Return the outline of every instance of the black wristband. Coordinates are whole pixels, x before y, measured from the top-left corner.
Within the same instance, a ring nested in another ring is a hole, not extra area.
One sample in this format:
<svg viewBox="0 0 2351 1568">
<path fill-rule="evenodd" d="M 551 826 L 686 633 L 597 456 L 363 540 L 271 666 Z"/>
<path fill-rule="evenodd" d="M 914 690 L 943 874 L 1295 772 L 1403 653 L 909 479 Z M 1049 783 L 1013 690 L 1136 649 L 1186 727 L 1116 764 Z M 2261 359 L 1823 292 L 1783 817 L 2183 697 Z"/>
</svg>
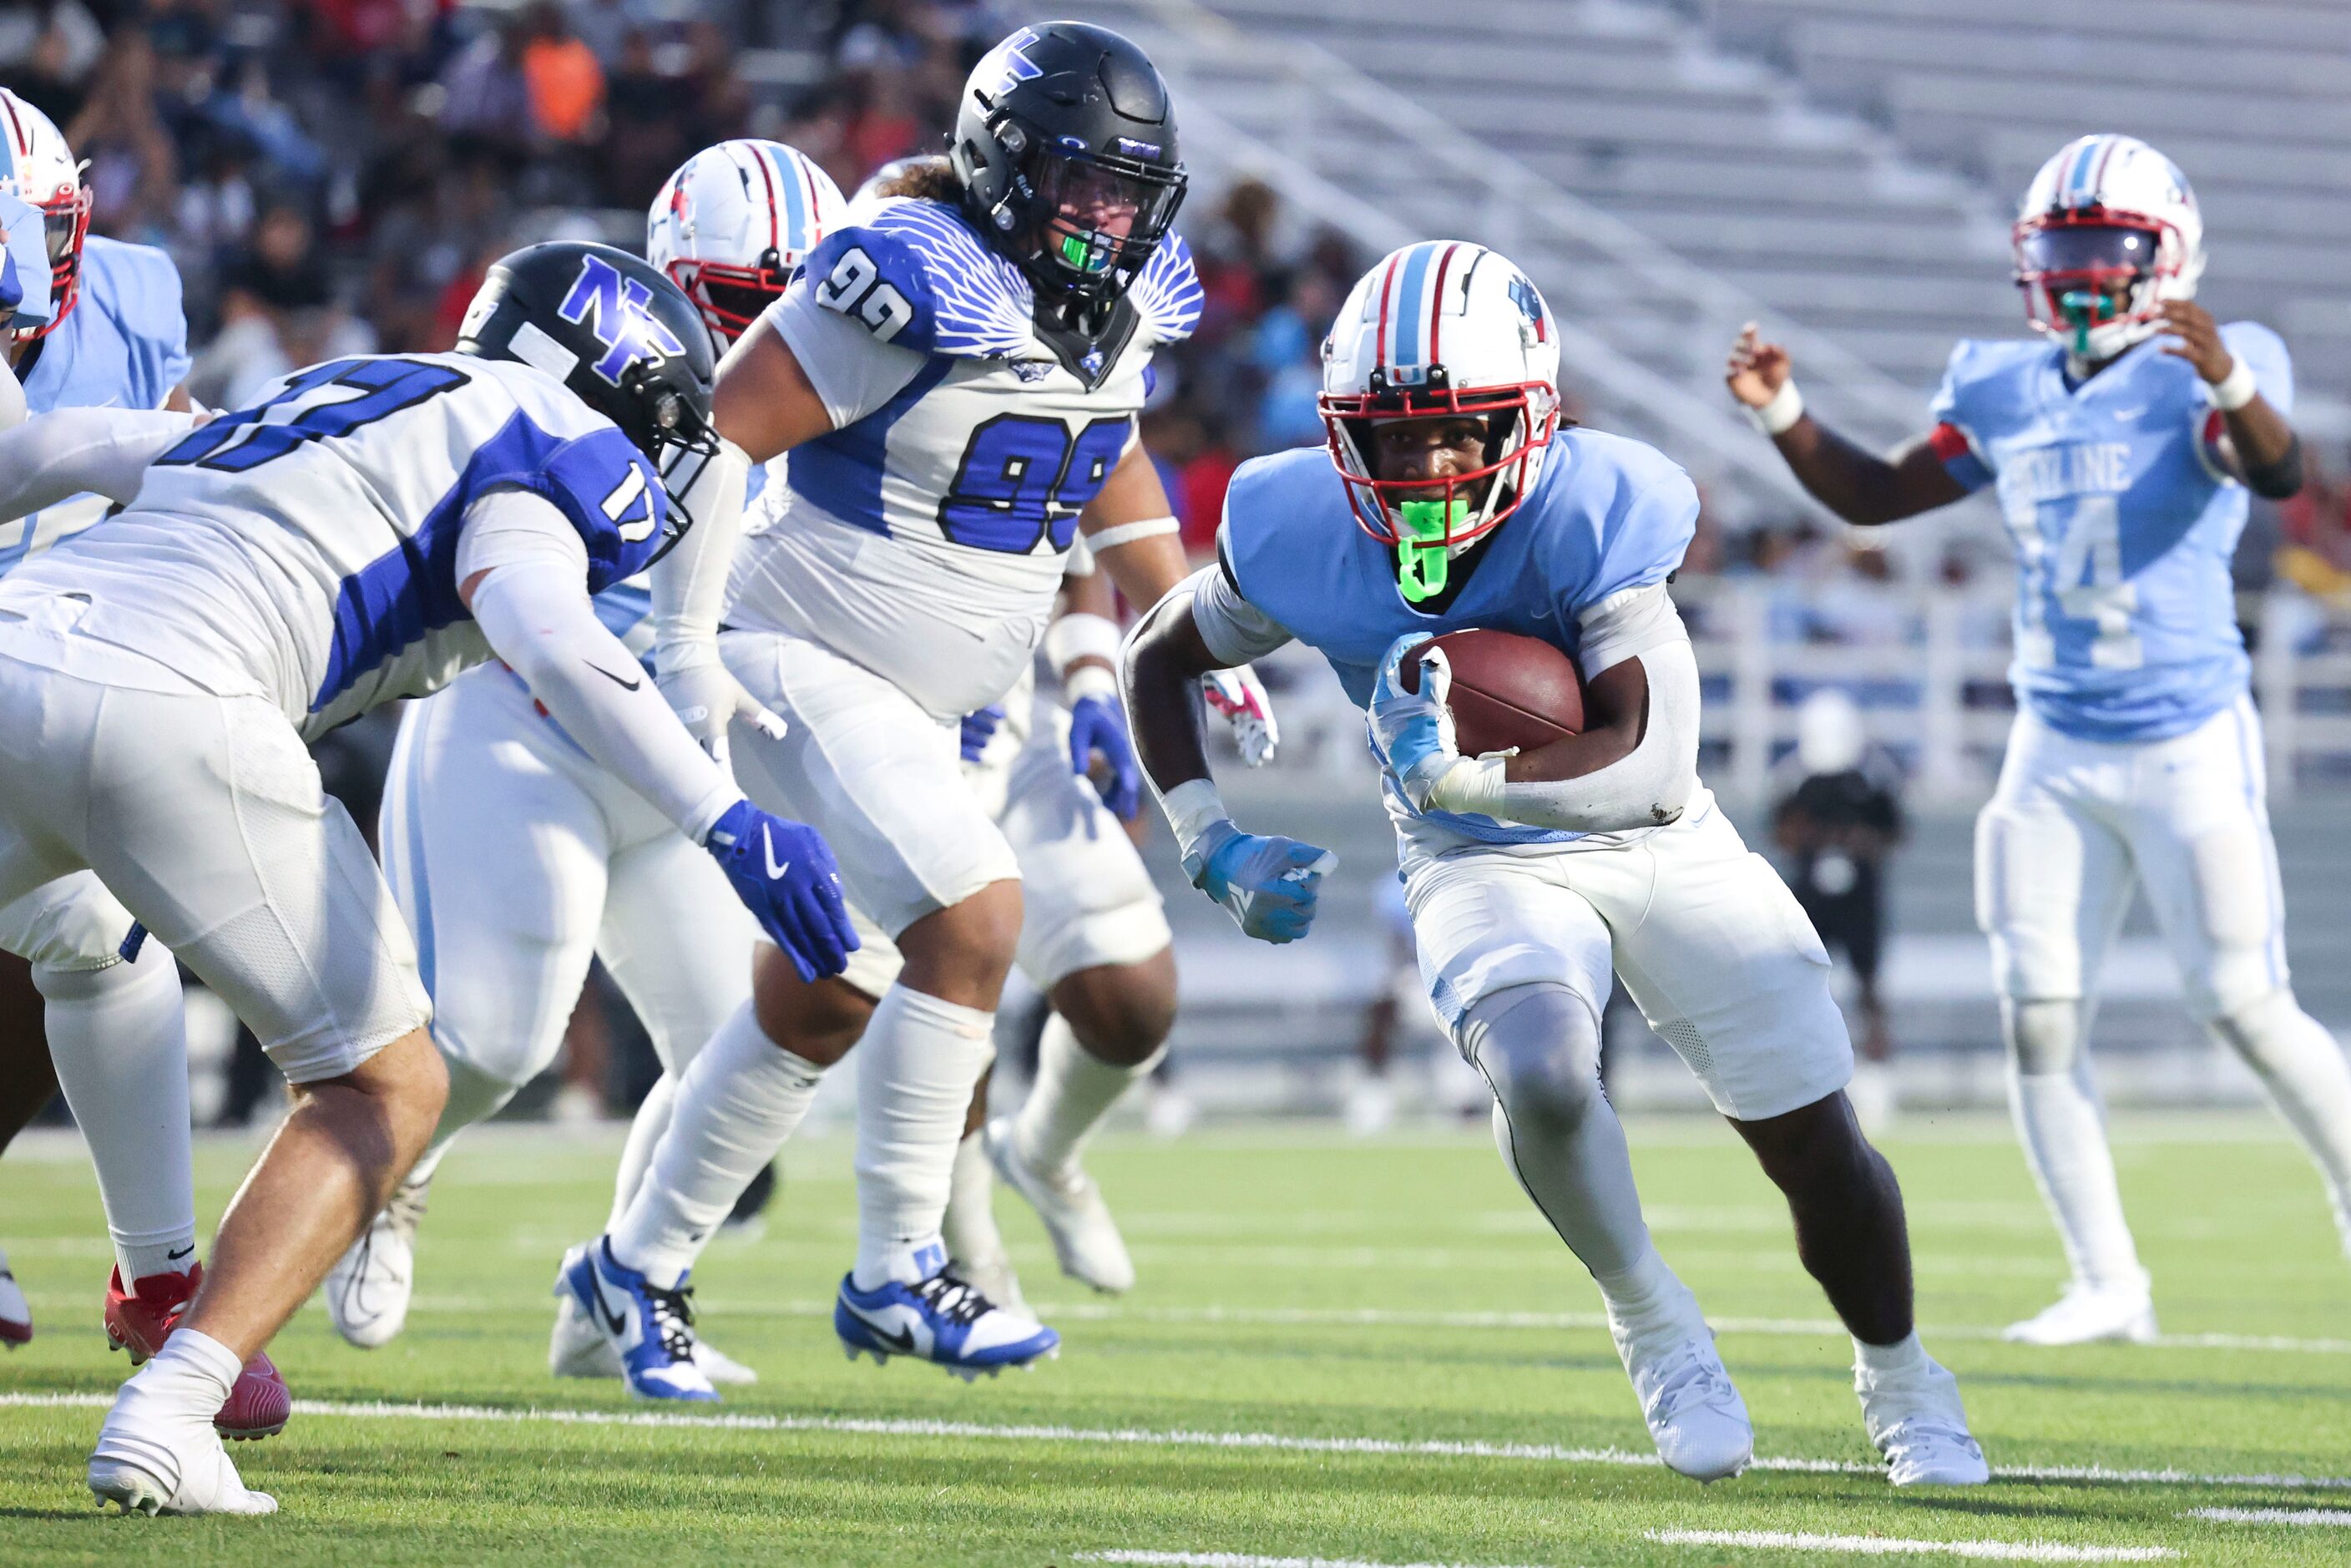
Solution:
<svg viewBox="0 0 2351 1568">
<path fill-rule="evenodd" d="M 2297 433 L 2291 436 L 2288 447 L 2279 458 L 2268 465 L 2244 466 L 2244 481 L 2252 492 L 2267 499 L 2281 500 L 2293 497 L 2303 487 L 2304 477 L 2302 447 Z"/>
</svg>

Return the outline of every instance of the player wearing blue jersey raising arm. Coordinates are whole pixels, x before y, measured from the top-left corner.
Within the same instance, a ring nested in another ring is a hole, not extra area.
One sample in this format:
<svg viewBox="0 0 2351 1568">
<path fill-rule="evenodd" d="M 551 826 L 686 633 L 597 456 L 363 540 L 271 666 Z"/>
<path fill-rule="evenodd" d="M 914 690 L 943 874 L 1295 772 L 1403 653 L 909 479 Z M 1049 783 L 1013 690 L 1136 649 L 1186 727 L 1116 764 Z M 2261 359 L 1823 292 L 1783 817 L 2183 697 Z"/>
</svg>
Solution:
<svg viewBox="0 0 2351 1568">
<path fill-rule="evenodd" d="M 1994 485 L 2019 563 L 2011 676 L 2020 707 L 1995 795 L 1979 820 L 1976 846 L 1979 920 L 1991 942 L 2016 1123 L 2027 1157 L 2063 1236 L 2074 1278 L 2058 1303 L 2008 1331 L 2011 1339 L 2043 1345 L 2155 1336 L 2150 1286 L 2125 1220 L 2085 1051 L 2098 967 L 2140 883 L 2180 969 L 2190 1011 L 2249 1065 L 2317 1163 L 2351 1247 L 2351 1071 L 2332 1035 L 2300 1009 L 2287 981 L 2279 878 L 2266 809 L 2261 728 L 2248 693 L 2250 664 L 2235 618 L 2230 566 L 2253 494 L 2284 498 L 2302 484 L 2290 362 L 2276 335 L 2252 321 L 2220 326 L 2192 298 L 2205 264 L 2196 198 L 2178 167 L 2144 141 L 2095 134 L 2068 144 L 2032 180 L 2014 229 L 2015 277 L 2041 340 L 1961 341 L 1933 403 L 1934 429 L 1886 459 L 1863 452 L 1804 413 L 1785 350 L 1748 331 L 1732 351 L 1728 382 L 1810 491 L 1852 523 L 1874 526 L 1917 515 Z"/>
<path fill-rule="evenodd" d="M 1234 476 L 1214 565 L 1186 580 L 1144 616 L 1131 643 L 1125 687 L 1142 760 L 1169 817 L 1190 879 L 1258 938 L 1282 943 L 1306 935 L 1329 858 L 1310 845 L 1244 832 L 1230 821 L 1209 777 L 1190 688 L 1200 674 L 1300 641 L 1323 653 L 1352 697 L 1367 707 L 1425 981 L 1459 1051 L 1493 1088 L 1497 1142 L 1521 1186 L 1599 1284 L 1615 1342 L 1662 1458 L 1702 1481 L 1737 1474 L 1752 1458 L 1752 1428 L 1696 1301 L 1650 1242 L 1619 1124 L 1599 1082 L 1600 1016 L 1614 971 L 1788 1197 L 1801 1256 L 1853 1334 L 1864 1420 L 1896 1483 L 1979 1484 L 1988 1476 L 1952 1378 L 1918 1343 L 1902 1199 L 1891 1170 L 1863 1137 L 1844 1094 L 1853 1057 L 1819 941 L 1787 888 L 1744 844 L 1696 775 L 1699 689 L 1695 657 L 1666 588 L 1692 536 L 1698 499 L 1686 474 L 1646 444 L 1559 424 L 1558 333 L 1533 284 L 1503 256 L 1468 243 L 1429 241 L 1387 256 L 1349 295 L 1323 350 L 1326 445 L 1251 461 Z M 1574 658 L 1586 684 L 1586 730 L 1526 754 L 1458 755 L 1442 654 L 1417 652 L 1428 638 L 1468 627 L 1495 629 L 1545 641 Z M 1424 660 L 1416 693 L 1401 678 L 1409 659 Z"/>
</svg>

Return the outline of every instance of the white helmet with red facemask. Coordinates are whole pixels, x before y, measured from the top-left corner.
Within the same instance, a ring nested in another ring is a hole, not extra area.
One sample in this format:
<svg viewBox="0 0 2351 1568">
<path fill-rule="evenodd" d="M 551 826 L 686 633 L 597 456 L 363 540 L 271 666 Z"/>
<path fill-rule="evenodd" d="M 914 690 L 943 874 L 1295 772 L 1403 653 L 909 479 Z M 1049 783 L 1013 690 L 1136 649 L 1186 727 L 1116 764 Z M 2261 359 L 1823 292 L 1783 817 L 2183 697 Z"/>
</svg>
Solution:
<svg viewBox="0 0 2351 1568">
<path fill-rule="evenodd" d="M 2134 138 L 2107 132 L 2076 139 L 2043 166 L 2028 189 L 2012 232 L 2015 280 L 2024 296 L 2027 316 L 2036 329 L 2063 341 L 2074 356 L 2088 362 L 2107 360 L 2161 330 L 2158 310 L 2164 300 L 2193 298 L 2204 265 L 2201 220 L 2191 187 L 2178 167 L 2152 147 Z"/>
<path fill-rule="evenodd" d="M 1362 528 L 1399 552 L 1399 591 L 1415 602 L 1443 591 L 1446 561 L 1509 517 L 1531 492 L 1560 417 L 1558 333 L 1534 284 L 1506 257 L 1470 242 L 1432 241 L 1406 246 L 1381 260 L 1352 290 L 1322 347 L 1323 390 L 1319 400 L 1331 454 Z M 1448 416 L 1479 418 L 1488 430 L 1482 464 L 1438 481 L 1379 478 L 1371 428 L 1386 421 Z"/>
<path fill-rule="evenodd" d="M 840 219 L 846 204 L 832 180 L 810 160 L 794 148 L 771 141 L 739 139 L 721 142 L 695 155 L 667 179 L 648 212 L 647 257 L 695 301 L 722 353 L 782 293 L 808 254 Z"/>
<path fill-rule="evenodd" d="M 47 116 L 10 90 L 0 88 L 0 192 L 10 193 L 44 213 L 47 249 L 51 267 L 52 319 L 37 330 L 18 334 L 26 340 L 44 336 L 63 320 L 77 298 L 81 253 L 91 213 L 91 193 L 63 136 Z"/>
</svg>

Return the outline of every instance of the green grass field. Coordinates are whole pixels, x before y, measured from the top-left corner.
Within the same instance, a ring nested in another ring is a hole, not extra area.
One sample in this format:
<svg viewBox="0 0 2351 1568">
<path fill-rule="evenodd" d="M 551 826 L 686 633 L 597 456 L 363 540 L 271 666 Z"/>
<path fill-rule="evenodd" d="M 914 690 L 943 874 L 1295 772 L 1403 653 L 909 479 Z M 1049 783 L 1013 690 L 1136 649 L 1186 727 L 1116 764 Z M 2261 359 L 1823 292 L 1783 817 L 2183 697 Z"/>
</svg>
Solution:
<svg viewBox="0 0 2351 1568">
<path fill-rule="evenodd" d="M 2062 1270 L 2056 1244 L 2004 1129 L 1987 1120 L 1917 1130 L 1886 1145 L 1908 1191 L 1928 1344 L 1958 1373 L 1998 1478 L 1987 1490 L 1896 1494 L 1875 1474 L 1849 1385 L 1849 1350 L 1792 1257 L 1782 1210 L 1725 1128 L 1692 1121 L 1635 1124 L 1632 1136 L 1660 1245 L 1706 1302 L 1756 1421 L 1761 1464 L 1740 1479 L 1704 1490 L 1656 1468 L 1586 1279 L 1522 1201 L 1484 1138 L 1468 1132 L 1364 1144 L 1286 1129 L 1211 1134 L 1172 1145 L 1112 1138 L 1093 1156 L 1144 1274 L 1129 1300 L 1085 1298 L 1056 1275 L 1040 1231 L 1008 1193 L 998 1202 L 1030 1295 L 1066 1335 L 1059 1362 L 971 1387 L 909 1362 L 846 1364 L 829 1329 L 829 1296 L 852 1245 L 846 1143 L 796 1144 L 765 1239 L 719 1244 L 700 1270 L 704 1331 L 765 1379 L 701 1418 L 631 1405 L 618 1385 L 552 1380 L 543 1366 L 555 1259 L 601 1223 L 615 1142 L 501 1130 L 477 1135 L 444 1166 L 421 1245 L 419 1300 L 403 1339 L 372 1354 L 344 1348 L 313 1306 L 272 1347 L 303 1406 L 284 1437 L 236 1449 L 248 1483 L 275 1492 L 284 1511 L 266 1521 L 151 1521 L 97 1514 L 80 1479 L 101 1406 L 123 1371 L 95 1326 L 107 1259 L 93 1185 L 76 1145 L 39 1140 L 0 1164 L 0 1232 L 40 1322 L 35 1343 L 0 1363 L 0 1563 L 228 1562 L 477 1564 L 508 1562 L 1076 1563 L 1094 1562 L 1576 1564 L 1826 1562 L 1828 1547 L 1669 1539 L 1677 1532 L 1805 1533 L 1912 1553 L 1917 1542 L 1969 1543 L 1969 1558 L 2207 1563 L 2351 1563 L 2351 1516 L 2304 1525 L 2200 1518 L 2202 1509 L 2351 1511 L 2351 1280 L 2306 1162 L 2265 1120 L 2126 1123 L 2118 1156 L 2168 1338 L 2157 1347 L 2037 1353 L 1998 1343 L 1997 1326 L 2045 1304 Z M 209 1221 L 249 1155 L 242 1143 L 201 1151 L 201 1196 Z"/>
</svg>

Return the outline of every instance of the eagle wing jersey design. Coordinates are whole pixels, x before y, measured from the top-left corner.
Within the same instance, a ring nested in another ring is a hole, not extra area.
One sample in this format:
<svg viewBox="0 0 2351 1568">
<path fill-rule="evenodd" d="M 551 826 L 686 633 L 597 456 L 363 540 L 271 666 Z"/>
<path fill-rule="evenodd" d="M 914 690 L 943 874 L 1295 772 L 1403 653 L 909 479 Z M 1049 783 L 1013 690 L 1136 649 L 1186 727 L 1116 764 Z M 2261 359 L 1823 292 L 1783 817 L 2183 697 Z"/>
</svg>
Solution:
<svg viewBox="0 0 2351 1568">
<path fill-rule="evenodd" d="M 1200 313 L 1200 288 L 1180 240 L 1164 242 L 1122 308 L 1133 312 L 1115 350 L 1104 340 L 1100 366 L 1072 369 L 1039 333 L 1030 283 L 946 204 L 906 198 L 884 200 L 820 242 L 803 277 L 766 318 L 792 350 L 835 418 L 835 430 L 793 449 L 782 488 L 737 565 L 733 618 L 819 641 L 891 679 L 943 718 L 992 703 L 1011 685 L 1043 633 L 1079 517 L 1134 443 L 1155 347 L 1186 335 Z"/>
<path fill-rule="evenodd" d="M 386 701 L 432 692 L 490 652 L 457 594 L 457 542 L 473 502 L 498 487 L 528 490 L 551 502 L 580 534 L 590 560 L 586 590 L 596 592 L 642 569 L 660 543 L 667 501 L 650 462 L 611 424 L 549 376 L 526 365 L 455 354 L 347 358 L 303 370 L 274 385 L 254 406 L 201 425 L 152 464 L 131 508 L 26 570 L 31 579 L 55 559 L 62 585 L 92 598 L 82 632 L 155 656 L 215 690 L 271 695 L 309 739 Z"/>
</svg>

